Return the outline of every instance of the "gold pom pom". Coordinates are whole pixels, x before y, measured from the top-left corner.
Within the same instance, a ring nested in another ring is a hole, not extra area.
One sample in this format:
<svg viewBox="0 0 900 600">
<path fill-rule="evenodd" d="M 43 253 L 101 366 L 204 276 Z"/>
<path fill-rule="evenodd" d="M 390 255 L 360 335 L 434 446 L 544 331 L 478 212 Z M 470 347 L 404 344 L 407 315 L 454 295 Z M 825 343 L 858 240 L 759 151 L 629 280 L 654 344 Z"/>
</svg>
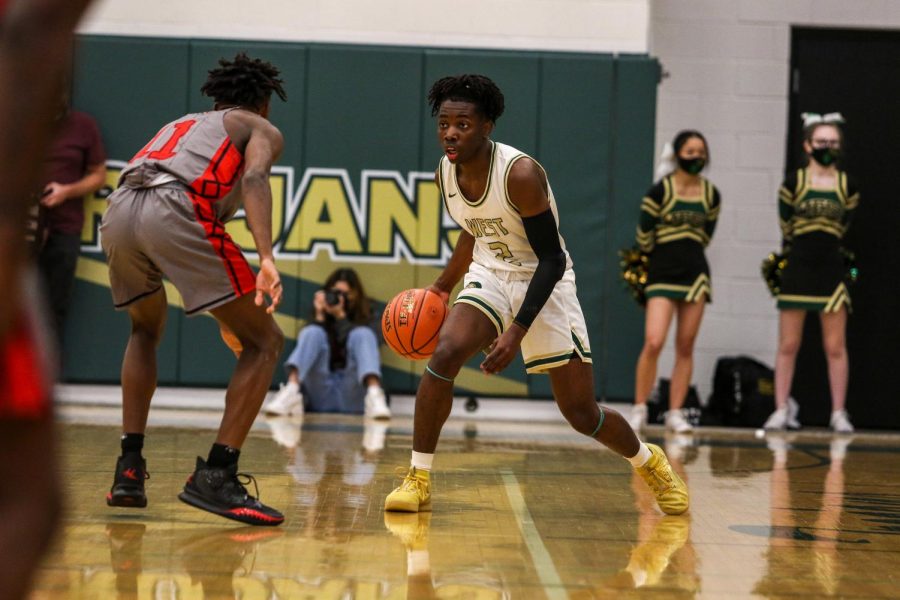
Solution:
<svg viewBox="0 0 900 600">
<path fill-rule="evenodd" d="M 632 247 L 619 250 L 621 273 L 622 279 L 636 301 L 643 307 L 646 303 L 645 288 L 647 283 L 649 259 L 648 255 L 636 247 Z"/>
<path fill-rule="evenodd" d="M 761 267 L 761 274 L 773 298 L 780 293 L 780 286 L 782 273 L 787 264 L 787 258 L 785 254 L 779 254 L 775 252 L 771 252 L 762 262 Z"/>
<path fill-rule="evenodd" d="M 780 292 L 780 285 L 783 272 L 788 263 L 789 247 L 781 254 L 774 252 L 770 253 L 762 262 L 761 267 L 761 272 L 770 292 L 773 296 L 777 296 Z M 855 261 L 855 254 L 851 251 L 841 247 L 840 252 L 845 268 L 845 280 L 848 284 L 852 284 L 856 282 L 859 275 L 859 271 Z"/>
</svg>

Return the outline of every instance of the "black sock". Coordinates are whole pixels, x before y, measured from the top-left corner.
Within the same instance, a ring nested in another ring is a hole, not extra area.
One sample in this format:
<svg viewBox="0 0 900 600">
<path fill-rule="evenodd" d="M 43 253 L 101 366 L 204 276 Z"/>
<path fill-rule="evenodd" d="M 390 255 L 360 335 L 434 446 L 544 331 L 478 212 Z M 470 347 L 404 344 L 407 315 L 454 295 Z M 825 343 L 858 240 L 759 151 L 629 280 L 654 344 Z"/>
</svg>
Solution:
<svg viewBox="0 0 900 600">
<path fill-rule="evenodd" d="M 141 454 L 143 448 L 144 438 L 144 434 L 134 433 L 124 433 L 121 438 L 121 445 L 122 455 L 133 453 Z"/>
<path fill-rule="evenodd" d="M 211 467 L 222 468 L 226 468 L 232 465 L 237 465 L 240 454 L 240 449 L 233 448 L 224 444 L 214 443 L 211 448 L 207 461 L 207 465 Z"/>
</svg>

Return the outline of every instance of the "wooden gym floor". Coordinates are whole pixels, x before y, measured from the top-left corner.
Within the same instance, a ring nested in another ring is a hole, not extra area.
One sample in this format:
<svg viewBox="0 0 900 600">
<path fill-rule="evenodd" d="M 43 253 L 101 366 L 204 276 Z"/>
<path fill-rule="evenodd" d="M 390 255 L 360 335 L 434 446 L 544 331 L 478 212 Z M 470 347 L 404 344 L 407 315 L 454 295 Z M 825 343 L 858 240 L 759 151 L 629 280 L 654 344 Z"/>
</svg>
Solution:
<svg viewBox="0 0 900 600">
<path fill-rule="evenodd" d="M 665 448 L 691 489 L 692 507 L 684 517 L 664 517 L 625 461 L 560 424 L 449 421 L 436 457 L 434 512 L 418 515 L 384 514 L 382 499 L 398 483 L 393 470 L 408 463 L 412 424 L 405 416 L 380 426 L 359 417 L 308 415 L 303 421 L 259 419 L 244 449 L 240 468 L 258 477 L 262 500 L 284 511 L 287 521 L 279 528 L 245 527 L 180 504 L 176 497 L 198 454 L 207 452 L 219 416 L 216 412 L 156 411 L 147 443 L 149 506 L 145 509 L 109 509 L 104 502 L 118 450 L 118 409 L 67 407 L 61 414 L 68 511 L 57 542 L 41 569 L 33 598 L 259 598 L 529 598 L 900 598 L 900 437 L 887 435 L 832 436 L 824 432 L 755 437 L 752 432 L 719 430 L 675 437 L 653 429 L 647 437 Z"/>
</svg>

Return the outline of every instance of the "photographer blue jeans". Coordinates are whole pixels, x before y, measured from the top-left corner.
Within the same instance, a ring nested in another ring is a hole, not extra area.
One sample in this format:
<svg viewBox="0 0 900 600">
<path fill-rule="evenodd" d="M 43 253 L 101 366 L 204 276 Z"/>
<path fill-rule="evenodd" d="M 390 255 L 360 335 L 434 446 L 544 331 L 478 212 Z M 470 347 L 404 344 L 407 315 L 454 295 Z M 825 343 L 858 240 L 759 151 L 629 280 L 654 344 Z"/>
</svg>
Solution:
<svg viewBox="0 0 900 600">
<path fill-rule="evenodd" d="M 314 412 L 364 413 L 367 418 L 388 419 L 391 415 L 381 383 L 378 328 L 377 319 L 373 322 L 371 304 L 355 271 L 344 268 L 335 270 L 326 280 L 325 285 L 313 295 L 313 314 L 308 325 L 301 330 L 295 348 L 286 362 L 287 381 L 262 409 L 267 415 L 294 416 L 302 415 L 304 409 Z"/>
<path fill-rule="evenodd" d="M 326 329 L 311 323 L 300 331 L 296 346 L 285 363 L 285 367 L 297 369 L 307 412 L 334 412 L 360 414 L 364 412 L 364 400 L 367 390 L 365 381 L 368 376 L 374 375 L 381 379 L 380 361 L 377 336 L 368 326 L 355 326 L 349 332 L 346 343 L 346 367 L 331 370 L 331 349 Z"/>
</svg>

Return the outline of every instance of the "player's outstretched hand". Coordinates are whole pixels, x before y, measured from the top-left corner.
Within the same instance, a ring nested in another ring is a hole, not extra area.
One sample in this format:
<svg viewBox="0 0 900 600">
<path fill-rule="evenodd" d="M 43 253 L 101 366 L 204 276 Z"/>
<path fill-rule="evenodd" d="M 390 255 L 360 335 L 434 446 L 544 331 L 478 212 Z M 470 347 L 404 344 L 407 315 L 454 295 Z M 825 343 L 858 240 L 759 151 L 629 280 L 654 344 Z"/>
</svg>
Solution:
<svg viewBox="0 0 900 600">
<path fill-rule="evenodd" d="M 274 262 L 271 258 L 261 259 L 259 272 L 257 275 L 255 304 L 258 306 L 265 306 L 265 296 L 269 296 L 270 302 L 266 309 L 267 313 L 273 314 L 282 300 L 283 290 L 280 275 Z"/>
<path fill-rule="evenodd" d="M 513 323 L 504 333 L 493 342 L 489 348 L 489 353 L 480 366 L 481 370 L 488 375 L 498 373 L 505 369 L 511 362 L 518 352 L 520 347 L 521 341 L 527 331 L 523 328 Z"/>
</svg>

